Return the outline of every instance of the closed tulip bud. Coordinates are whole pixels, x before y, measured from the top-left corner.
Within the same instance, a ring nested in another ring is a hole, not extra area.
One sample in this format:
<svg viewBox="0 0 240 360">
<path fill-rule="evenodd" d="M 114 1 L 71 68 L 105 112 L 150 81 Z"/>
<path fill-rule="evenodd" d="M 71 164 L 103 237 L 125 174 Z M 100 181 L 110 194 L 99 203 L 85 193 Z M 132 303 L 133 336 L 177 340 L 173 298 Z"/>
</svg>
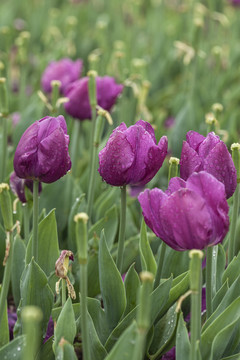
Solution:
<svg viewBox="0 0 240 360">
<path fill-rule="evenodd" d="M 170 180 L 168 189 L 164 192 L 156 188 L 152 190 L 148 189 L 141 193 L 138 198 L 142 208 L 144 218 L 146 223 L 158 237 L 175 250 L 182 251 L 190 249 L 203 249 L 208 246 L 216 245 L 222 241 L 228 231 L 229 226 L 228 207 L 225 192 L 224 185 L 209 173 L 203 171 L 191 175 L 186 182 L 183 179 L 176 177 Z"/>
<path fill-rule="evenodd" d="M 70 84 L 80 78 L 83 64 L 82 60 L 78 60 L 74 61 L 68 58 L 64 58 L 58 61 L 53 61 L 49 63 L 44 72 L 41 79 L 41 84 L 43 91 L 47 93 L 51 93 L 52 89 L 51 81 L 56 80 L 61 81 L 60 92 L 63 93 L 66 87 Z"/>
<path fill-rule="evenodd" d="M 14 160 L 14 169 L 17 176 L 24 179 L 35 180 L 46 183 L 51 183 L 56 181 L 67 173 L 67 172 L 71 167 L 71 160 L 68 152 L 69 138 L 67 134 L 67 127 L 64 117 L 60 115 L 57 118 L 48 116 L 35 122 L 25 131 L 20 140 L 15 153 Z"/>
<path fill-rule="evenodd" d="M 154 131 L 151 125 L 143 120 L 139 120 L 136 124 L 129 127 L 128 129 L 124 122 L 114 130 L 104 148 L 99 154 L 99 168 L 98 170 L 103 179 L 109 184 L 115 186 L 131 185 L 138 186 L 142 186 L 148 183 L 155 175 L 162 165 L 167 153 L 167 148 L 168 144 L 167 137 L 163 136 L 157 145 L 156 141 Z"/>
<path fill-rule="evenodd" d="M 225 185 L 225 189 L 227 197 L 228 198 L 232 196 L 236 188 L 237 182 L 237 176 L 235 167 L 231 156 L 224 142 L 220 140 L 220 138 L 212 132 L 205 137 L 194 131 L 189 131 L 186 136 L 187 140 L 183 142 L 183 144 L 180 162 L 180 175 L 185 181 L 193 172 L 206 171 L 214 176 Z"/>
<path fill-rule="evenodd" d="M 64 94 L 69 100 L 64 106 L 67 113 L 73 117 L 80 120 L 91 119 L 91 109 L 89 95 L 88 86 L 89 78 L 85 77 L 81 79 L 76 81 L 69 86 L 67 88 Z M 97 105 L 98 105 L 105 110 L 110 111 L 123 89 L 123 85 L 117 84 L 114 78 L 108 76 L 100 77 L 96 76 L 96 83 Z"/>
</svg>

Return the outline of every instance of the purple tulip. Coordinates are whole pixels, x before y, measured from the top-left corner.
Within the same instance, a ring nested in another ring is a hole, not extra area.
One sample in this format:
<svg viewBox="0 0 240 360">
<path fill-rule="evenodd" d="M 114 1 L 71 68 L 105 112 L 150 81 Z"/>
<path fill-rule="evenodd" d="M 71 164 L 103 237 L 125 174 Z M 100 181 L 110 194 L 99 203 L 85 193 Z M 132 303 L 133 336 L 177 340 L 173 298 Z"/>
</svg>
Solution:
<svg viewBox="0 0 240 360">
<path fill-rule="evenodd" d="M 9 332 L 10 340 L 14 339 L 13 338 L 13 333 L 15 324 L 17 320 L 17 314 L 15 309 L 11 307 L 7 310 L 8 314 L 8 320 Z"/>
<path fill-rule="evenodd" d="M 88 76 L 76 81 L 66 88 L 64 95 L 70 99 L 64 106 L 67 113 L 73 117 L 80 120 L 91 119 L 91 108 L 89 100 L 88 87 Z M 102 77 L 96 77 L 97 104 L 105 110 L 110 111 L 115 103 L 117 98 L 121 93 L 123 89 L 123 85 L 116 83 L 114 78 L 107 76 Z"/>
<path fill-rule="evenodd" d="M 136 186 L 142 186 L 148 183 L 154 176 L 160 168 L 166 156 L 168 143 L 166 136 L 163 136 L 157 145 L 156 142 L 154 131 L 150 123 L 140 120 L 128 128 L 125 123 L 121 123 L 112 133 L 105 147 L 99 154 L 99 163 L 100 165 L 98 170 L 103 179 L 109 184 L 115 186 L 121 186 L 129 184 Z"/>
<path fill-rule="evenodd" d="M 237 186 L 237 173 L 231 156 L 224 142 L 219 139 L 219 137 L 212 132 L 205 137 L 194 131 L 189 131 L 186 136 L 187 141 L 184 141 L 183 144 L 180 162 L 180 175 L 185 181 L 194 172 L 198 172 L 203 170 L 206 171 L 214 176 L 225 185 L 225 189 L 227 197 L 228 198 L 232 196 Z"/>
<path fill-rule="evenodd" d="M 170 180 L 168 189 L 164 192 L 156 188 L 152 190 L 148 189 L 141 193 L 138 198 L 142 208 L 145 221 L 155 234 L 163 240 L 168 245 L 174 249 L 180 251 L 191 249 L 203 249 L 208 246 L 216 245 L 224 239 L 229 227 L 228 206 L 225 194 L 224 185 L 209 173 L 203 171 L 191 175 L 186 182 L 183 179 L 176 177 Z"/>
<path fill-rule="evenodd" d="M 33 191 L 33 181 L 31 180 L 26 180 L 18 177 L 15 172 L 11 172 L 13 173 L 10 176 L 10 187 L 12 191 L 19 199 L 22 203 L 26 203 L 27 201 L 26 197 L 25 196 L 25 186 L 29 188 L 32 193 Z M 42 190 L 42 187 L 40 182 L 39 185 L 39 194 Z"/>
<path fill-rule="evenodd" d="M 35 180 L 46 183 L 51 183 L 56 181 L 67 173 L 67 172 L 71 167 L 71 161 L 68 151 L 69 137 L 67 134 L 67 127 L 64 117 L 60 115 L 56 118 L 48 116 L 35 122 L 25 131 L 20 140 L 15 153 L 14 160 L 14 169 L 17 176 L 24 179 Z"/>
<path fill-rule="evenodd" d="M 68 58 L 64 58 L 58 61 L 54 61 L 50 62 L 43 73 L 41 80 L 41 85 L 43 89 L 46 93 L 51 93 L 52 90 L 51 81 L 56 80 L 61 81 L 60 92 L 63 93 L 66 87 L 70 84 L 75 81 L 80 77 L 82 69 L 83 64 L 82 60 L 78 60 L 74 61 Z"/>
<path fill-rule="evenodd" d="M 240 6 L 240 0 L 229 0 L 232 5 L 235 6 Z"/>
</svg>

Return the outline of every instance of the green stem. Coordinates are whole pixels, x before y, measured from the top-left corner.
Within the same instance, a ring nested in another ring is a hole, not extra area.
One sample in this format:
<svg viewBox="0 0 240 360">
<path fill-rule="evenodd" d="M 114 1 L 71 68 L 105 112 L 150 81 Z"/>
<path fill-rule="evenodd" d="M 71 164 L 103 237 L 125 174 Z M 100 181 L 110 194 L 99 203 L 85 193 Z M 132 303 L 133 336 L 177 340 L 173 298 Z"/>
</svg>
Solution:
<svg viewBox="0 0 240 360">
<path fill-rule="evenodd" d="M 217 264 L 218 250 L 218 246 L 216 245 L 217 246 L 213 246 L 213 250 L 212 263 L 212 299 L 216 294 L 216 284 L 217 268 Z"/>
<path fill-rule="evenodd" d="M 91 107 L 91 125 L 90 141 L 89 145 L 90 151 L 90 170 L 92 165 L 94 153 L 94 138 L 96 123 L 96 105 L 95 105 Z"/>
<path fill-rule="evenodd" d="M 236 228 L 238 215 L 239 205 L 239 196 L 240 184 L 237 184 L 237 187 L 233 196 L 233 205 L 232 218 L 230 230 L 229 242 L 228 259 L 228 263 L 230 263 L 236 253 Z"/>
<path fill-rule="evenodd" d="M 38 192 L 39 186 L 39 182 L 36 180 L 34 180 L 33 183 L 33 229 L 32 248 L 32 255 L 34 258 L 37 263 L 38 261 L 38 222 L 39 202 L 39 196 Z"/>
<path fill-rule="evenodd" d="M 80 265 L 80 290 L 81 296 L 80 300 L 81 306 L 80 308 L 81 312 L 81 328 L 82 338 L 83 354 L 84 360 L 91 360 L 90 351 L 89 337 L 87 319 L 88 314 L 87 311 L 87 263 Z"/>
<path fill-rule="evenodd" d="M 66 302 L 66 280 L 62 278 L 62 308 Z"/>
<path fill-rule="evenodd" d="M 25 245 L 29 244 L 28 243 L 29 237 L 29 229 L 30 225 L 29 216 L 29 206 L 27 202 L 22 205 L 23 212 L 24 228 L 24 235 Z"/>
<path fill-rule="evenodd" d="M 5 304 L 5 303 L 7 300 L 7 298 L 9 287 L 11 275 L 12 262 L 13 252 L 13 235 L 11 231 L 10 234 L 10 246 L 9 253 L 5 268 L 4 273 L 2 284 L 2 288 L 0 296 L 0 325 L 2 322 L 4 312 Z"/>
<path fill-rule="evenodd" d="M 167 246 L 164 242 L 162 242 L 160 252 L 160 254 L 158 258 L 157 270 L 154 283 L 154 289 L 155 289 L 159 286 L 162 274 L 162 272 L 164 261 L 165 254 Z"/>
<path fill-rule="evenodd" d="M 126 218 L 126 186 L 125 184 L 122 188 L 121 186 L 121 201 L 120 220 L 119 233 L 118 242 L 118 246 L 117 259 L 116 263 L 119 271 L 121 274 L 122 268 L 123 258 L 124 246 L 125 238 Z"/>
<path fill-rule="evenodd" d="M 3 182 L 5 178 L 6 174 L 7 153 L 7 119 L 6 117 L 2 117 L 2 148 L 1 165 L 1 175 L 0 182 Z"/>
<path fill-rule="evenodd" d="M 81 122 L 78 120 L 72 120 L 74 121 L 73 124 L 72 134 L 70 148 L 70 152 L 72 164 L 72 171 L 74 178 L 77 174 L 77 164 L 79 145 L 79 137 L 81 126 Z"/>
<path fill-rule="evenodd" d="M 212 265 L 213 251 L 213 247 L 211 246 L 207 248 L 206 270 L 206 305 L 207 319 L 211 316 L 212 312 Z"/>
<path fill-rule="evenodd" d="M 94 196 L 95 184 L 96 174 L 95 176 L 97 157 L 97 147 L 95 146 L 93 146 L 93 150 L 92 157 L 90 165 L 90 178 L 88 190 L 88 194 L 87 213 L 91 221 L 91 219 L 92 209 Z"/>
</svg>

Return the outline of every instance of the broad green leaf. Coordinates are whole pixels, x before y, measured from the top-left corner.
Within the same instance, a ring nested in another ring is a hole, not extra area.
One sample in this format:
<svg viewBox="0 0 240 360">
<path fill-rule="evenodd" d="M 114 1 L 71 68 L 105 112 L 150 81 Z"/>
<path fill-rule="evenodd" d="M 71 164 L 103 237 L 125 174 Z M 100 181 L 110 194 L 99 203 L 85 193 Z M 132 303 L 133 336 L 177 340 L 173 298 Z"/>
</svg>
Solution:
<svg viewBox="0 0 240 360">
<path fill-rule="evenodd" d="M 121 276 L 116 266 L 108 249 L 105 238 L 104 231 L 102 231 L 100 240 L 99 255 L 99 275 L 101 292 L 106 313 L 108 324 L 110 329 L 114 329 L 117 324 L 121 318 L 125 309 L 126 305 L 126 298 L 124 286 Z"/>
<path fill-rule="evenodd" d="M 104 347 L 100 341 L 94 325 L 93 321 L 91 317 L 88 312 L 87 320 L 89 337 L 90 351 L 91 356 L 91 360 L 102 360 L 106 358 L 107 354 L 107 353 Z"/>
<path fill-rule="evenodd" d="M 103 217 L 107 210 L 111 208 L 111 206 L 115 204 L 117 199 L 119 195 L 119 189 L 118 189 L 115 187 L 114 187 L 109 190 L 108 188 L 107 190 L 102 192 L 102 193 L 98 198 L 94 204 L 94 207 L 96 215 L 96 219 L 101 219 L 99 218 Z"/>
<path fill-rule="evenodd" d="M 118 227 L 118 216 L 117 209 L 116 205 L 113 205 L 110 209 L 106 211 L 103 218 L 102 218 L 91 227 L 88 233 L 88 238 L 90 239 L 94 237 L 100 238 L 101 232 L 104 229 L 106 239 L 109 250 L 111 250 L 113 243 L 115 239 Z"/>
<path fill-rule="evenodd" d="M 1 348 L 0 351 L 0 359 L 3 360 L 13 360 L 11 359 L 17 360 L 21 360 L 23 359 L 23 355 L 25 343 L 25 335 L 21 335 L 13 340 L 9 343 Z"/>
<path fill-rule="evenodd" d="M 201 342 L 200 346 L 203 359 L 207 359 L 211 350 L 212 344 L 214 340 L 218 333 L 220 333 L 225 327 L 238 320 L 240 316 L 240 297 L 238 297 L 231 305 L 216 318 L 206 329 L 202 334 L 201 338 Z"/>
<path fill-rule="evenodd" d="M 220 360 L 239 360 L 240 358 L 240 353 L 226 357 L 225 357 Z"/>
<path fill-rule="evenodd" d="M 222 283 L 224 283 L 228 277 L 228 282 L 230 287 L 232 284 L 239 275 L 240 273 L 240 254 L 239 252 L 238 256 L 233 258 L 233 259 L 228 266 L 224 272 L 222 278 Z"/>
<path fill-rule="evenodd" d="M 0 348 L 5 345 L 9 343 L 9 335 L 8 318 L 7 305 L 7 301 L 5 301 L 4 311 L 3 313 L 2 322 L 0 324 Z"/>
<path fill-rule="evenodd" d="M 109 334 L 109 331 L 105 312 L 101 305 L 100 301 L 96 299 L 92 298 L 87 298 L 87 301 L 88 311 L 90 315 L 92 320 L 98 336 L 102 344 L 104 344 Z"/>
<path fill-rule="evenodd" d="M 148 240 L 146 225 L 144 220 L 142 220 L 140 235 L 140 247 L 139 245 L 140 255 L 141 259 L 142 271 L 148 271 L 154 274 L 155 275 L 156 273 L 157 265 L 153 254 Z"/>
<path fill-rule="evenodd" d="M 136 340 L 137 332 L 137 325 L 135 321 L 124 331 L 124 332 L 120 337 L 108 355 L 105 359 L 106 360 L 132 360 Z"/>
<path fill-rule="evenodd" d="M 55 356 L 52 349 L 53 340 L 53 336 L 52 336 L 43 344 L 42 345 L 39 350 L 36 357 L 36 360 L 55 360 Z"/>
<path fill-rule="evenodd" d="M 75 253 L 76 253 L 77 249 L 76 240 L 76 224 L 74 221 L 74 217 L 79 211 L 80 206 L 85 196 L 85 194 L 81 194 L 80 196 L 76 198 L 74 203 L 71 209 L 68 219 L 68 245 L 72 252 Z"/>
<path fill-rule="evenodd" d="M 182 356 L 184 353 L 184 360 L 190 360 L 190 347 L 191 347 L 189 339 L 188 330 L 187 330 L 185 321 L 184 321 L 182 312 L 181 312 L 178 323 L 176 335 L 176 360 L 182 360 Z"/>
<path fill-rule="evenodd" d="M 179 252 L 167 246 L 166 249 L 164 259 L 162 274 L 162 278 L 167 278 L 171 276 L 172 273 L 174 278 L 182 274 L 182 273 L 187 271 L 189 267 L 189 256 L 188 251 Z M 158 254 L 159 256 L 160 246 L 159 248 Z"/>
<path fill-rule="evenodd" d="M 99 273 L 99 267 L 98 254 L 99 253 L 95 252 L 91 254 L 90 254 L 88 258 L 87 268 L 88 268 L 87 272 L 88 280 L 88 296 L 93 297 L 94 297 L 100 293 Z"/>
<path fill-rule="evenodd" d="M 222 283 L 222 277 L 225 269 L 226 263 L 226 254 L 224 249 L 222 245 L 220 244 L 218 244 L 217 261 L 216 278 L 216 291 L 218 291 L 224 282 L 224 280 Z"/>
<path fill-rule="evenodd" d="M 42 330 L 42 334 L 44 334 L 46 330 L 48 322 L 50 317 L 53 304 L 53 294 L 48 284 L 47 278 L 44 272 L 36 262 L 32 259 L 30 263 L 26 266 L 21 279 L 21 306 L 23 307 L 29 305 L 35 305 L 41 308 L 43 313 Z"/>
<path fill-rule="evenodd" d="M 218 291 L 214 297 L 213 300 L 212 304 L 213 308 L 213 311 L 215 311 L 218 306 L 227 292 L 229 288 L 228 283 L 228 279 L 227 279 L 222 286 Z"/>
<path fill-rule="evenodd" d="M 74 349 L 73 345 L 69 343 L 63 338 L 62 337 L 61 344 L 59 344 L 56 350 L 56 359 L 59 360 L 76 360 L 78 359 L 74 350 Z"/>
<path fill-rule="evenodd" d="M 124 247 L 123 263 L 123 267 L 122 272 L 127 272 L 128 269 L 136 259 L 139 254 L 139 235 L 126 239 Z M 116 259 L 117 257 L 117 244 L 118 243 L 114 244 L 111 252 L 113 259 Z"/>
<path fill-rule="evenodd" d="M 151 315 L 150 326 L 152 326 L 158 315 L 161 310 L 166 303 L 168 299 L 171 286 L 172 282 L 172 278 L 169 278 L 161 283 L 151 294 Z M 106 350 L 109 352 L 117 340 L 123 332 L 132 322 L 136 317 L 137 310 L 139 305 L 129 313 L 123 319 L 118 325 L 112 332 L 107 340 L 106 345 Z"/>
<path fill-rule="evenodd" d="M 125 277 L 124 283 L 125 287 L 127 303 L 124 315 L 125 316 L 133 309 L 137 306 L 137 302 L 138 291 L 140 287 L 140 282 L 139 277 L 137 273 L 134 268 L 134 264 L 132 264 L 132 265 L 129 269 Z"/>
<path fill-rule="evenodd" d="M 209 317 L 203 326 L 202 331 L 205 331 L 206 328 L 231 304 L 234 300 L 240 296 L 240 276 L 239 276 L 230 287 L 217 308 L 213 314 Z"/>
<path fill-rule="evenodd" d="M 59 247 L 58 242 L 57 227 L 55 215 L 55 211 L 54 209 L 38 224 L 38 262 L 39 266 L 43 269 L 47 276 L 49 276 L 51 272 L 55 270 L 55 263 L 59 256 Z M 26 259 L 26 265 L 31 261 L 32 253 L 32 237 L 31 237 L 28 244 L 27 248 Z"/>
<path fill-rule="evenodd" d="M 62 337 L 71 344 L 73 344 L 74 339 L 76 335 L 76 326 L 74 313 L 72 305 L 72 302 L 70 297 L 69 296 L 58 318 L 56 326 L 54 333 L 54 338 L 53 349 L 55 353 L 56 353 L 58 345 Z"/>
<path fill-rule="evenodd" d="M 22 274 L 25 267 L 25 259 L 26 247 L 24 242 L 20 237 L 18 234 L 15 237 L 13 245 L 13 258 L 12 262 L 11 281 L 12 289 L 14 300 L 15 306 L 17 307 L 20 301 L 20 279 Z"/>
<path fill-rule="evenodd" d="M 163 318 L 160 319 L 158 323 L 154 326 L 154 334 L 152 342 L 150 346 L 149 353 L 156 356 L 156 354 L 162 354 L 164 351 L 168 346 L 172 340 L 175 335 L 178 318 L 179 314 L 176 311 L 176 305 L 173 305 L 168 311 Z"/>
<path fill-rule="evenodd" d="M 59 316 L 60 316 L 62 309 L 62 305 L 61 307 L 57 307 L 52 309 L 51 315 L 53 319 L 53 321 L 56 321 L 57 322 Z M 74 303 L 73 305 L 72 303 L 72 308 L 74 313 L 75 321 L 80 315 L 80 303 Z"/>
</svg>

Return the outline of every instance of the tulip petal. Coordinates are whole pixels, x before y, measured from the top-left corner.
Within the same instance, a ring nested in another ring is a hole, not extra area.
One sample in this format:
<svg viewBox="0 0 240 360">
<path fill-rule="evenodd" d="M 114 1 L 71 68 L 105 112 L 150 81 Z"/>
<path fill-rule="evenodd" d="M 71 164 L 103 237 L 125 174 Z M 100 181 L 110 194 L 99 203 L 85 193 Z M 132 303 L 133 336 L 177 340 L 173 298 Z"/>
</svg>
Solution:
<svg viewBox="0 0 240 360">
<path fill-rule="evenodd" d="M 185 188 L 186 186 L 186 182 L 182 179 L 178 177 L 173 177 L 175 178 L 171 178 L 169 182 L 168 188 L 165 192 L 168 196 L 175 192 L 176 191 L 182 188 Z"/>
<path fill-rule="evenodd" d="M 199 156 L 203 159 L 208 156 L 208 155 L 213 148 L 220 142 L 220 138 L 216 135 L 215 134 L 214 132 L 210 132 L 204 140 L 199 146 L 199 148 L 198 152 Z"/>
<path fill-rule="evenodd" d="M 198 151 L 199 146 L 205 139 L 206 138 L 202 135 L 194 131 L 190 131 L 186 134 L 186 138 L 187 142 L 191 148 L 192 148 L 196 151 Z"/>
<path fill-rule="evenodd" d="M 204 169 L 203 168 L 202 160 L 194 149 L 185 141 L 183 141 L 180 163 L 180 176 L 185 180 L 194 172 L 198 172 Z"/>
</svg>

